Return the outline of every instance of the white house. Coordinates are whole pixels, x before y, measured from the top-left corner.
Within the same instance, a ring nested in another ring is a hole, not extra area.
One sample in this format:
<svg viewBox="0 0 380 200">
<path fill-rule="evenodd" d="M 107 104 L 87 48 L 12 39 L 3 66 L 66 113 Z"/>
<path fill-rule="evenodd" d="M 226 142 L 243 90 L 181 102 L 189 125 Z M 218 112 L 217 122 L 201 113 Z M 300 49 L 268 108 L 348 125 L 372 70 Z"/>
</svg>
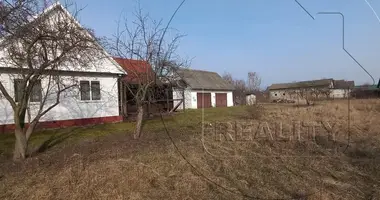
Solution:
<svg viewBox="0 0 380 200">
<path fill-rule="evenodd" d="M 179 69 L 177 72 L 185 84 L 185 89 L 173 89 L 173 93 L 174 105 L 178 104 L 180 101 L 176 99 L 184 99 L 184 104 L 183 102 L 177 109 L 195 109 L 199 108 L 220 107 L 228 107 L 233 106 L 233 93 L 234 87 L 223 79 L 220 75 L 214 72 L 205 71 L 201 70 Z"/>
<path fill-rule="evenodd" d="M 295 82 L 291 83 L 287 83 L 273 84 L 268 88 L 270 93 L 270 99 L 273 100 L 283 99 L 292 100 L 296 100 L 300 98 L 305 98 L 305 95 L 309 95 L 311 97 L 316 99 L 323 98 L 344 98 L 348 96 L 351 90 L 354 86 L 354 81 L 337 80 L 331 79 L 325 79 L 305 81 Z"/>
<path fill-rule="evenodd" d="M 118 82 L 126 73 L 103 49 L 99 49 L 104 56 L 100 57 L 93 62 L 90 67 L 72 66 L 60 66 L 56 69 L 48 72 L 53 74 L 64 82 L 75 81 L 78 85 L 63 92 L 60 96 L 60 103 L 44 115 L 40 120 L 40 127 L 56 127 L 82 125 L 109 122 L 116 122 L 122 120 L 120 106 Z M 19 79 L 23 70 L 19 68 L 14 68 L 0 65 L 0 81 L 4 87 L 16 102 L 19 95 L 23 94 Z M 47 91 L 49 80 L 46 78 L 41 80 L 33 87 L 33 91 L 29 103 L 29 108 L 32 117 L 37 113 L 34 113 L 40 106 L 43 98 L 47 95 L 45 106 L 51 105 L 56 101 L 55 96 Z M 14 121 L 13 114 L 13 110 L 9 102 L 0 91 L 0 133 L 8 129 L 12 129 Z M 58 3 L 56 3 L 43 12 L 48 16 L 54 16 L 58 13 L 62 14 L 68 18 L 74 19 L 67 10 Z M 80 27 L 79 23 L 75 21 L 76 25 Z"/>
</svg>

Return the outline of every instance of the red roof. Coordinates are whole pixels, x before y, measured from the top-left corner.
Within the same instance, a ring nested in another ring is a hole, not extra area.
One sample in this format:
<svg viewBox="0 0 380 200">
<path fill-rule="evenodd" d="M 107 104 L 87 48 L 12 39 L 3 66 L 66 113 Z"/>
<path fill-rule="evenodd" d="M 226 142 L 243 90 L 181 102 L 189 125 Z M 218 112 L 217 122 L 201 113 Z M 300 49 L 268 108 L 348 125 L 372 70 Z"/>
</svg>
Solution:
<svg viewBox="0 0 380 200">
<path fill-rule="evenodd" d="M 149 81 L 153 81 L 154 73 L 151 67 L 148 62 L 140 60 L 136 60 L 123 58 L 118 58 L 114 57 L 114 59 L 127 73 L 127 75 L 125 79 L 128 83 L 132 83 L 139 84 Z"/>
</svg>

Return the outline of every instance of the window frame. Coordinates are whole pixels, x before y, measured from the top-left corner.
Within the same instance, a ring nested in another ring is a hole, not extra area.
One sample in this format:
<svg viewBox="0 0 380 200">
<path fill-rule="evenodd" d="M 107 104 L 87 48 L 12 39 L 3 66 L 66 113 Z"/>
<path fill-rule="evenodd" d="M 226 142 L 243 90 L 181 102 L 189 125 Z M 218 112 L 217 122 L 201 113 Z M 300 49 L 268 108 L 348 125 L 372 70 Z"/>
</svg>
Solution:
<svg viewBox="0 0 380 200">
<path fill-rule="evenodd" d="M 79 97 L 81 101 L 90 101 L 91 99 L 91 90 L 90 81 L 86 80 L 80 80 L 79 83 Z M 87 83 L 88 85 L 88 89 L 85 89 L 89 91 L 83 91 L 82 83 Z M 83 98 L 84 96 L 83 97 L 84 92 L 87 92 L 88 93 L 86 97 L 88 96 L 89 97 L 85 99 Z"/>
<path fill-rule="evenodd" d="M 90 81 L 91 98 L 92 101 L 100 101 L 102 100 L 101 89 L 100 85 L 100 81 L 96 81 L 98 80 L 94 81 Z M 98 90 L 99 95 L 98 93 L 99 98 L 98 99 L 94 99 L 94 94 L 93 96 L 94 90 L 93 84 L 96 83 L 98 84 L 98 88 L 94 88 L 97 89 L 98 89 Z"/>
<path fill-rule="evenodd" d="M 33 103 L 41 103 L 42 99 L 42 85 L 41 80 L 38 80 L 36 84 L 33 86 L 31 94 L 29 98 L 29 101 Z M 39 86 L 38 91 L 37 89 L 38 93 L 38 98 L 40 99 L 36 100 L 32 100 L 32 97 L 35 95 L 32 93 L 36 92 L 35 89 L 36 91 L 35 87 L 38 86 Z"/>
<path fill-rule="evenodd" d="M 17 84 L 21 84 L 23 83 L 23 79 L 14 79 L 13 83 L 14 87 L 14 101 L 17 103 L 19 103 L 20 100 L 18 99 L 20 98 L 19 95 L 20 97 L 19 93 L 21 94 L 24 92 L 18 92 L 18 90 L 22 90 L 20 85 L 20 87 L 16 87 L 19 85 Z"/>
<path fill-rule="evenodd" d="M 101 86 L 101 82 L 98 80 L 90 80 L 86 79 L 88 80 L 79 80 L 79 100 L 82 102 L 97 102 L 102 101 Z M 87 83 L 88 85 L 88 98 L 84 99 L 82 97 L 82 83 Z M 99 88 L 98 87 L 99 95 L 98 93 L 99 98 L 94 99 L 94 97 L 93 93 L 95 93 L 94 90 L 94 85 L 95 85 L 98 84 Z"/>
<path fill-rule="evenodd" d="M 29 103 L 41 103 L 42 99 L 42 84 L 41 80 L 37 80 L 37 82 L 33 87 L 31 93 L 29 97 Z M 20 99 L 20 94 L 22 95 L 25 89 L 26 88 L 23 88 L 17 87 L 17 83 L 22 84 L 24 80 L 19 78 L 18 79 L 14 79 L 13 83 L 14 87 L 14 100 L 17 104 L 18 103 L 20 102 L 19 97 Z M 39 90 L 36 90 L 39 92 L 38 96 L 38 100 L 35 100 L 31 98 L 34 96 L 34 92 L 36 92 L 35 87 L 38 86 L 39 86 Z M 23 90 L 19 92 L 18 91 L 18 90 Z"/>
</svg>

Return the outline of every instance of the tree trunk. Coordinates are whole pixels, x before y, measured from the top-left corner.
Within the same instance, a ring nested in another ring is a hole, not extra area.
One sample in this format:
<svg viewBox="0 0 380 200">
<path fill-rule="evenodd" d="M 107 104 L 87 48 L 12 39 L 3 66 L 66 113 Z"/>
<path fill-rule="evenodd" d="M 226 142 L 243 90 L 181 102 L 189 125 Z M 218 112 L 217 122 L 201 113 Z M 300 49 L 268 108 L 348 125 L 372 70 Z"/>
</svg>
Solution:
<svg viewBox="0 0 380 200">
<path fill-rule="evenodd" d="M 134 138 L 137 139 L 141 137 L 142 126 L 144 111 L 142 103 L 141 105 L 138 105 L 137 110 L 136 127 L 135 131 Z"/>
<path fill-rule="evenodd" d="M 22 124 L 16 125 L 15 132 L 15 136 L 16 140 L 15 141 L 15 145 L 13 157 L 13 160 L 16 161 L 24 160 L 26 158 L 27 154 L 27 152 L 28 142 L 31 135 L 34 131 L 35 128 L 37 124 L 37 122 L 35 121 L 31 123 L 30 124 L 26 130 L 25 132 L 25 124 Z"/>
<path fill-rule="evenodd" d="M 13 160 L 16 161 L 23 160 L 26 158 L 27 146 L 27 141 L 26 134 L 24 133 L 22 128 L 18 127 L 16 127 L 15 132 L 15 136 L 16 140 L 15 143 L 15 147 L 13 156 Z"/>
</svg>

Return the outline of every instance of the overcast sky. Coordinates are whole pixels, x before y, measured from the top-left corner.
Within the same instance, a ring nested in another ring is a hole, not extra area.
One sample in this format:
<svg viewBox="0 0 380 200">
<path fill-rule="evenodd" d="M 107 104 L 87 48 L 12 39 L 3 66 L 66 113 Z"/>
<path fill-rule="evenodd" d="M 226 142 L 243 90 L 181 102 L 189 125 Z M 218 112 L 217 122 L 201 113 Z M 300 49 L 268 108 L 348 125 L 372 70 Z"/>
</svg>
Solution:
<svg viewBox="0 0 380 200">
<path fill-rule="evenodd" d="M 365 0 L 320 0 L 316 1 L 304 0 L 298 0 L 316 20 L 314 20 L 293 0 L 187 0 L 172 23 L 172 27 L 176 28 L 182 33 L 188 35 L 181 41 L 179 52 L 181 56 L 193 58 L 191 68 L 214 71 L 219 73 L 230 72 L 237 78 L 245 79 L 248 71 L 258 72 L 262 78 L 262 83 L 264 87 L 273 83 L 297 81 L 313 79 L 328 78 L 353 80 L 358 84 L 372 82 L 370 78 L 342 49 L 342 18 L 338 15 L 316 15 L 322 11 L 331 11 L 344 13 L 345 19 L 345 48 L 364 67 L 368 70 L 377 81 L 380 77 L 380 23 Z M 116 31 L 118 19 L 122 16 L 130 16 L 137 4 L 135 0 L 114 0 L 110 1 L 76 0 L 77 6 L 86 8 L 79 14 L 81 23 L 95 30 L 97 35 L 111 37 Z M 140 0 L 142 8 L 156 19 L 162 19 L 167 21 L 181 0 Z M 374 9 L 380 13 L 380 1 L 368 0 Z"/>
</svg>

